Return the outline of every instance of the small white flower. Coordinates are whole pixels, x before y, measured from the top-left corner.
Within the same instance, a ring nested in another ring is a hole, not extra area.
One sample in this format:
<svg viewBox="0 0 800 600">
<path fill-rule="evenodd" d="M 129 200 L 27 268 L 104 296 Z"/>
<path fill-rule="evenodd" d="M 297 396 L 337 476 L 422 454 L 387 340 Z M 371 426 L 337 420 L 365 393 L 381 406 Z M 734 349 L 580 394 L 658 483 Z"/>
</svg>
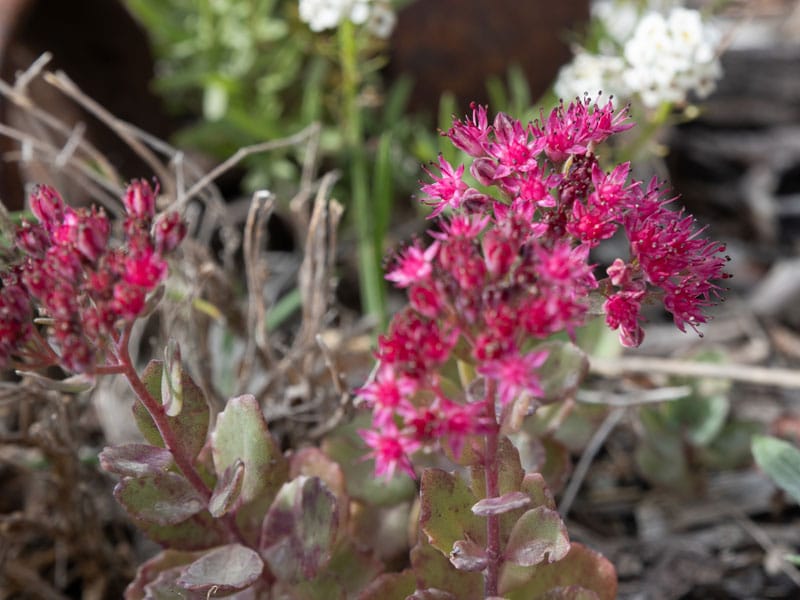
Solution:
<svg viewBox="0 0 800 600">
<path fill-rule="evenodd" d="M 317 32 L 337 27 L 344 17 L 346 5 L 350 3 L 346 0 L 300 0 L 299 5 L 299 12 L 300 18 L 303 22 L 307 23 L 312 31 Z"/>
<path fill-rule="evenodd" d="M 627 95 L 622 77 L 625 65 L 624 61 L 620 57 L 599 55 L 594 55 L 581 50 L 574 58 L 572 62 L 561 69 L 558 75 L 554 88 L 557 95 L 565 100 L 586 95 L 594 96 L 601 90 L 605 95 L 622 96 Z"/>
<path fill-rule="evenodd" d="M 317 32 L 338 27 L 341 22 L 348 19 L 356 25 L 366 25 L 371 33 L 379 37 L 388 37 L 395 24 L 396 17 L 387 2 L 368 0 L 299 0 L 299 15 L 301 20 L 309 25 L 310 30 Z"/>
<path fill-rule="evenodd" d="M 373 6 L 367 26 L 370 32 L 374 35 L 379 38 L 385 39 L 389 37 L 396 23 L 397 19 L 395 12 L 386 4 L 382 3 L 378 3 Z"/>
</svg>

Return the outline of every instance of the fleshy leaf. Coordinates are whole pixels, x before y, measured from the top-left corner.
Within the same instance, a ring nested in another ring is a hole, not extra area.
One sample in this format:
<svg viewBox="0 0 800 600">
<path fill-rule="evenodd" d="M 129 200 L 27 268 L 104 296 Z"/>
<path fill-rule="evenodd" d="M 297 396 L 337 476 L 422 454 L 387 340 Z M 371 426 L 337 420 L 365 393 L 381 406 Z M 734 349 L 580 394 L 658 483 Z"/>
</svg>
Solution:
<svg viewBox="0 0 800 600">
<path fill-rule="evenodd" d="M 483 519 L 473 514 L 471 510 L 476 501 L 475 497 L 462 479 L 439 469 L 425 469 L 421 478 L 420 505 L 420 526 L 427 536 L 431 544 L 447 556 L 457 540 L 465 539 L 465 535 L 478 542 L 485 540 L 485 523 Z"/>
<path fill-rule="evenodd" d="M 553 496 L 546 484 L 543 476 L 538 473 L 527 473 L 521 485 L 523 491 L 528 494 L 534 507 L 543 506 L 549 509 L 556 510 L 556 504 Z"/>
<path fill-rule="evenodd" d="M 569 449 L 560 441 L 549 435 L 534 437 L 525 435 L 518 438 L 522 448 L 521 454 L 527 471 L 541 473 L 547 483 L 548 488 L 555 494 L 561 491 L 566 483 L 572 471 L 572 463 Z"/>
<path fill-rule="evenodd" d="M 245 470 L 244 464 L 241 460 L 237 460 L 234 464 L 227 468 L 218 479 L 209 502 L 208 510 L 213 517 L 217 518 L 229 512 L 233 507 L 240 496 Z"/>
<path fill-rule="evenodd" d="M 306 447 L 298 451 L 291 456 L 289 468 L 289 478 L 293 479 L 301 475 L 312 477 L 319 477 L 336 497 L 337 506 L 342 508 L 339 512 L 339 529 L 344 530 L 350 512 L 343 508 L 349 506 L 349 501 L 344 473 L 340 465 L 332 460 L 321 450 L 315 447 Z"/>
<path fill-rule="evenodd" d="M 530 510 L 523 514 L 512 529 L 505 551 L 506 560 L 517 565 L 530 567 L 536 565 L 545 560 L 550 563 L 560 560 L 566 556 L 570 548 L 570 544 L 566 528 L 557 512 L 543 507 L 539 507 Z"/>
<path fill-rule="evenodd" d="M 521 567 L 506 562 L 501 572 L 500 585 L 500 594 L 509 600 L 530 600 L 540 598 L 550 591 L 576 585 L 595 592 L 600 600 L 615 600 L 617 593 L 617 579 L 614 567 L 604 556 L 578 543 L 573 542 L 568 555 L 559 561 L 552 563 L 545 562 L 533 567 Z"/>
<path fill-rule="evenodd" d="M 416 587 L 416 579 L 412 570 L 406 570 L 399 573 L 384 573 L 377 578 L 358 596 L 358 600 L 385 600 L 404 599 L 415 591 Z"/>
<path fill-rule="evenodd" d="M 349 539 L 345 539 L 337 544 L 330 561 L 325 569 L 314 580 L 291 584 L 291 588 L 302 600 L 332 600 L 336 598 L 353 598 L 385 570 L 381 562 L 375 559 L 372 552 L 365 548 L 360 548 Z"/>
<path fill-rule="evenodd" d="M 192 551 L 209 549 L 226 543 L 227 535 L 220 522 L 212 518 L 208 511 L 202 511 L 193 515 L 184 521 L 173 525 L 161 526 L 147 520 L 133 519 L 135 526 L 153 541 L 163 546 L 177 550 Z"/>
<path fill-rule="evenodd" d="M 259 555 L 253 550 L 239 544 L 231 544 L 213 550 L 205 554 L 187 567 L 178 581 L 181 586 L 189 590 L 207 592 L 215 588 L 215 594 L 224 594 L 243 589 L 249 586 L 259 578 L 263 570 L 264 565 Z"/>
<path fill-rule="evenodd" d="M 183 405 L 180 416 L 167 417 L 171 428 L 175 433 L 181 452 L 192 457 L 196 457 L 205 444 L 209 426 L 210 412 L 208 404 L 202 390 L 196 385 L 187 372 L 183 371 L 181 377 L 181 386 L 183 394 Z M 132 407 L 136 423 L 146 441 L 155 446 L 164 447 L 164 443 L 158 430 L 150 415 L 142 403 L 137 400 Z M 162 399 L 161 390 L 163 363 L 159 361 L 151 361 L 142 373 L 141 378 L 150 394 L 158 401 Z"/>
<path fill-rule="evenodd" d="M 461 571 L 474 572 L 481 572 L 486 568 L 488 561 L 485 550 L 473 542 L 469 541 L 459 540 L 454 545 L 449 557 L 451 564 L 457 569 Z"/>
<path fill-rule="evenodd" d="M 156 579 L 162 571 L 189 564 L 198 558 L 198 553 L 194 552 L 186 552 L 171 550 L 165 550 L 143 563 L 138 567 L 135 579 L 127 586 L 124 596 L 125 600 L 145 600 L 145 594 L 144 587 Z"/>
<path fill-rule="evenodd" d="M 162 571 L 151 581 L 144 587 L 145 595 L 145 600 L 202 600 L 202 594 L 199 592 L 194 592 L 185 589 L 180 586 L 177 581 L 183 569 L 177 567 Z"/>
<path fill-rule="evenodd" d="M 547 351 L 548 357 L 539 370 L 540 381 L 544 392 L 543 403 L 556 402 L 573 395 L 588 372 L 589 362 L 585 353 L 579 348 L 573 344 L 554 340 L 537 345 L 537 351 Z"/>
<path fill-rule="evenodd" d="M 168 472 L 144 477 L 127 477 L 122 479 L 114 489 L 114 496 L 130 515 L 136 519 L 148 521 L 158 525 L 173 525 L 187 519 L 205 508 L 204 500 L 185 478 L 175 473 Z"/>
<path fill-rule="evenodd" d="M 269 431 L 261 410 L 254 396 L 244 395 L 229 400 L 223 412 L 218 415 L 216 425 L 211 437 L 212 454 L 216 473 L 219 478 L 240 459 L 244 465 L 244 476 L 241 486 L 241 499 L 245 504 L 259 498 L 272 498 L 279 487 L 287 479 L 288 465 Z"/>
<path fill-rule="evenodd" d="M 314 577 L 330 560 L 332 547 L 336 536 L 338 522 L 336 501 L 334 496 L 317 477 L 300 476 L 282 486 L 264 520 L 261 536 L 262 544 L 261 554 L 274 574 L 285 581 L 297 581 Z"/>
<path fill-rule="evenodd" d="M 100 464 L 103 469 L 109 472 L 124 476 L 137 477 L 148 475 L 153 475 L 166 472 L 173 462 L 172 454 L 166 449 L 146 444 L 124 444 L 111 447 L 106 447 L 99 455 Z"/>
<path fill-rule="evenodd" d="M 177 341 L 172 338 L 170 338 L 164 352 L 164 365 L 162 369 L 162 381 L 161 385 L 162 401 L 167 415 L 171 417 L 175 417 L 179 415 L 182 409 L 183 401 L 181 356 L 180 347 Z"/>
<path fill-rule="evenodd" d="M 450 593 L 436 588 L 429 588 L 422 590 L 417 590 L 406 598 L 406 600 L 459 600 L 457 597 Z"/>
<path fill-rule="evenodd" d="M 752 452 L 757 464 L 778 486 L 793 498 L 796 502 L 800 503 L 800 450 L 788 442 L 772 436 L 757 435 L 752 438 Z"/>
<path fill-rule="evenodd" d="M 526 506 L 531 503 L 531 498 L 526 493 L 513 491 L 494 498 L 487 498 L 479 501 L 472 507 L 472 511 L 475 515 L 486 517 L 486 516 L 503 514 Z"/>
<path fill-rule="evenodd" d="M 417 588 L 422 589 L 435 589 L 444 591 L 449 593 L 459 600 L 483 600 L 483 578 L 480 573 L 457 570 L 448 558 L 431 545 L 421 541 L 411 550 L 411 563 L 416 578 Z"/>
<path fill-rule="evenodd" d="M 555 588 L 547 592 L 538 598 L 541 600 L 600 600 L 599 596 L 593 591 L 577 585 Z"/>
<path fill-rule="evenodd" d="M 519 490 L 525 473 L 521 465 L 519 452 L 512 442 L 505 436 L 501 436 L 498 441 L 498 451 L 497 455 L 498 465 L 498 490 L 501 495 Z M 471 489 L 477 498 L 486 498 L 485 473 L 483 466 L 479 464 L 471 467 Z"/>
</svg>

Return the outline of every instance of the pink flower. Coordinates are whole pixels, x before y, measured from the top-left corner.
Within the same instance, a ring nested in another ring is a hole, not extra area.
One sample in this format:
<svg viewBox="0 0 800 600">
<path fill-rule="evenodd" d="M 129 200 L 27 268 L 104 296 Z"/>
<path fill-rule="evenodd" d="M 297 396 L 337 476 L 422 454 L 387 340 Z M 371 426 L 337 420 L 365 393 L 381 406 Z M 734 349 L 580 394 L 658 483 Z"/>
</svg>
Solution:
<svg viewBox="0 0 800 600">
<path fill-rule="evenodd" d="M 122 199 L 129 212 L 124 223 L 125 238 L 120 248 L 109 248 L 111 225 L 102 209 L 72 208 L 66 205 L 56 191 L 46 186 L 37 187 L 30 199 L 30 206 L 39 223 L 23 222 L 14 235 L 15 247 L 8 252 L 9 274 L 3 275 L 4 289 L 20 289 L 28 301 L 25 324 L 11 320 L 0 332 L 0 367 L 12 360 L 39 366 L 57 362 L 70 371 L 79 372 L 92 371 L 102 356 L 98 350 L 109 346 L 108 335 L 114 343 L 122 327 L 130 325 L 142 312 L 147 293 L 154 289 L 166 274 L 167 264 L 162 253 L 175 247 L 185 232 L 185 227 L 176 214 L 165 216 L 151 233 L 150 227 L 155 208 L 155 194 L 146 182 L 133 182 Z M 22 345 L 10 348 L 8 340 L 32 331 L 30 320 L 35 311 L 41 311 L 56 322 L 42 331 L 43 338 L 30 353 Z M 9 304 L 4 300 L 0 312 L 9 313 Z M 42 344 L 53 343 L 49 349 Z"/>
<path fill-rule="evenodd" d="M 394 423 L 389 423 L 382 426 L 377 430 L 359 430 L 360 434 L 371 451 L 367 456 L 373 458 L 375 462 L 375 472 L 377 476 L 382 476 L 388 479 L 392 478 L 398 468 L 413 478 L 417 477 L 408 455 L 410 455 L 421 447 L 420 443 L 399 431 Z"/>
<path fill-rule="evenodd" d="M 465 404 L 454 402 L 440 395 L 435 404 L 440 415 L 436 432 L 437 437 L 446 441 L 455 457 L 460 457 L 464 442 L 469 435 L 484 434 L 491 430 L 492 422 L 486 417 L 486 406 L 484 402 L 469 403 Z"/>
<path fill-rule="evenodd" d="M 426 249 L 422 250 L 417 243 L 409 247 L 398 257 L 396 267 L 386 275 L 386 279 L 393 282 L 399 287 L 404 288 L 416 283 L 420 283 L 429 279 L 432 271 L 431 262 L 437 253 L 439 246 L 439 242 L 435 242 Z"/>
<path fill-rule="evenodd" d="M 167 262 L 150 248 L 145 248 L 131 256 L 125 261 L 124 270 L 124 279 L 127 283 L 148 289 L 154 289 L 165 275 L 167 270 Z"/>
<path fill-rule="evenodd" d="M 444 157 L 440 155 L 438 159 L 441 176 L 437 177 L 429 169 L 423 169 L 433 179 L 433 183 L 423 185 L 421 189 L 428 197 L 425 203 L 435 208 L 428 218 L 433 218 L 440 214 L 445 208 L 459 208 L 469 188 L 462 179 L 464 171 L 463 165 L 454 170 Z"/>
<path fill-rule="evenodd" d="M 477 368 L 479 373 L 496 381 L 498 388 L 498 397 L 502 404 L 508 404 L 525 392 L 534 397 L 541 397 L 544 393 L 541 387 L 538 370 L 547 359 L 548 351 L 534 351 L 524 355 L 513 353 L 484 363 Z"/>
<path fill-rule="evenodd" d="M 366 401 L 373 410 L 375 424 L 381 427 L 391 422 L 400 405 L 405 401 L 416 391 L 417 385 L 416 381 L 404 375 L 397 376 L 392 368 L 384 365 L 378 372 L 374 380 L 355 392 Z"/>
<path fill-rule="evenodd" d="M 454 146 L 459 149 L 474 157 L 480 157 L 484 152 L 484 148 L 490 129 L 488 125 L 487 111 L 485 106 L 482 106 L 471 103 L 472 115 L 471 120 L 454 120 L 453 126 L 446 134 L 451 140 Z"/>
<path fill-rule="evenodd" d="M 489 127 L 485 109 L 473 107 L 472 120 L 456 121 L 448 134 L 455 146 L 472 156 L 468 171 L 480 184 L 495 191 L 490 194 L 470 188 L 464 180 L 465 165 L 452 166 L 440 156 L 438 177 L 423 187 L 435 217 L 446 208 L 452 213 L 439 220 L 430 235 L 437 241 L 425 251 L 416 243 L 399 256 L 386 278 L 407 290 L 408 306 L 394 316 L 387 335 L 379 337 L 377 357 L 382 363 L 379 375 L 361 391 L 373 410 L 373 431 L 367 439 L 381 473 L 393 472 L 398 466 L 412 474 L 407 449 L 447 444 L 458 456 L 467 437 L 496 431 L 499 424 L 488 418 L 487 408 L 497 402 L 506 405 L 521 395 L 543 398 L 540 371 L 549 354 L 535 346 L 535 341 L 563 331 L 574 338 L 574 331 L 587 321 L 590 294 L 599 287 L 588 252 L 623 229 L 630 242 L 629 258 L 614 260 L 603 283 L 607 326 L 619 330 L 623 345 L 640 345 L 644 334 L 640 322 L 641 304 L 648 298 L 661 297 L 679 329 L 695 328 L 707 319 L 703 312 L 722 292 L 715 280 L 725 278 L 721 244 L 707 241 L 684 213 L 669 211 L 654 179 L 645 189 L 640 182 L 629 181 L 631 167 L 627 162 L 605 173 L 600 167 L 593 147 L 612 135 L 628 128 L 626 108 L 617 112 L 611 103 L 600 106 L 587 99 L 554 109 L 541 123 L 526 126 L 502 113 Z M 452 389 L 457 359 L 460 374 L 464 363 L 483 377 L 461 389 Z"/>
<path fill-rule="evenodd" d="M 132 217 L 149 222 L 153 217 L 155 213 L 155 201 L 158 191 L 158 186 L 153 189 L 147 181 L 143 180 L 134 180 L 128 187 L 123 198 L 123 202 L 127 212 Z"/>
<path fill-rule="evenodd" d="M 167 254 L 173 251 L 180 243 L 186 235 L 187 231 L 186 223 L 182 220 L 179 214 L 175 212 L 169 212 L 158 220 L 155 225 L 153 234 L 155 250 L 161 254 Z"/>
<path fill-rule="evenodd" d="M 52 187 L 44 185 L 40 185 L 35 188 L 29 200 L 31 210 L 38 220 L 48 233 L 52 235 L 56 228 L 62 224 L 65 207 L 64 203 L 57 191 Z"/>
<path fill-rule="evenodd" d="M 604 305 L 607 325 L 613 330 L 619 329 L 621 343 L 627 347 L 637 347 L 643 342 L 644 332 L 639 322 L 639 314 L 642 301 L 645 295 L 645 290 L 619 291 L 607 299 Z"/>
</svg>

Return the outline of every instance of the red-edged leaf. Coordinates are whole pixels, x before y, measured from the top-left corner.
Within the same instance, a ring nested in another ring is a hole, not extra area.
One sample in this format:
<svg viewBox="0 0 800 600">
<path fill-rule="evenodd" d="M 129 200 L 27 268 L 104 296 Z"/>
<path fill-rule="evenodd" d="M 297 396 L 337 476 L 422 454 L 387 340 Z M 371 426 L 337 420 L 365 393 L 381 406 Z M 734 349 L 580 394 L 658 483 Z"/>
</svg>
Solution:
<svg viewBox="0 0 800 600">
<path fill-rule="evenodd" d="M 154 475 L 166 472 L 173 462 L 172 453 L 165 449 L 146 444 L 124 444 L 111 447 L 106 447 L 99 455 L 100 464 L 103 469 L 109 472 L 124 476 L 137 477 L 148 475 Z"/>
<path fill-rule="evenodd" d="M 240 495 L 244 476 L 245 467 L 241 460 L 237 460 L 235 463 L 226 469 L 218 480 L 209 502 L 208 510 L 213 517 L 218 518 L 229 512 L 234 506 Z"/>
<path fill-rule="evenodd" d="M 536 565 L 545 560 L 550 563 L 560 560 L 566 556 L 570 548 L 570 544 L 566 528 L 558 513 L 544 507 L 539 507 L 525 512 L 513 527 L 504 553 L 506 560 L 514 564 L 528 567 Z"/>
<path fill-rule="evenodd" d="M 171 525 L 182 522 L 205 508 L 204 500 L 185 478 L 180 475 L 168 472 L 144 477 L 127 477 L 118 483 L 114 490 L 114 496 L 132 517 L 159 525 Z"/>
<path fill-rule="evenodd" d="M 178 580 L 179 585 L 189 590 L 207 592 L 215 588 L 215 593 L 224 594 L 247 588 L 259 578 L 263 570 L 264 564 L 257 552 L 238 544 L 232 544 L 209 551 L 188 566 Z"/>
<path fill-rule="evenodd" d="M 478 501 L 472 508 L 472 512 L 477 515 L 484 517 L 503 514 L 526 506 L 531 504 L 531 497 L 523 492 L 513 491 L 494 498 L 488 498 Z"/>
</svg>

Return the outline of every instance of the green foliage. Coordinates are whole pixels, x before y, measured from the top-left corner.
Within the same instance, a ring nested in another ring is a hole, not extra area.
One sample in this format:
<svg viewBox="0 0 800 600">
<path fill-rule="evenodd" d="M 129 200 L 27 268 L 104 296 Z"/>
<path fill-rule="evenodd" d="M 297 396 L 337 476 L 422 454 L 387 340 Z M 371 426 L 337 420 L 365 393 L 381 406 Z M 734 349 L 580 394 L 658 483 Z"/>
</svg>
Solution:
<svg viewBox="0 0 800 600">
<path fill-rule="evenodd" d="M 204 394 L 194 382 L 188 373 L 181 370 L 181 386 L 183 399 L 181 413 L 176 416 L 168 417 L 167 421 L 175 432 L 181 451 L 192 457 L 196 457 L 205 444 L 210 418 L 210 410 Z M 154 446 L 163 447 L 164 443 L 152 417 L 141 401 L 137 400 L 133 407 L 134 416 L 137 426 L 147 442 Z M 163 361 L 151 361 L 142 374 L 142 380 L 150 395 L 161 403 L 162 397 Z"/>
<path fill-rule="evenodd" d="M 793 498 L 796 502 L 800 503 L 800 450 L 795 446 L 783 440 L 771 436 L 757 435 L 752 438 L 752 452 L 757 464 L 783 490 Z"/>
<path fill-rule="evenodd" d="M 673 377 L 672 384 L 688 385 L 691 391 L 684 397 L 652 407 L 640 407 L 639 418 L 643 428 L 643 434 L 635 456 L 641 474 L 654 483 L 692 491 L 704 469 L 723 468 L 733 468 L 744 465 L 749 459 L 749 437 L 758 429 L 754 424 L 735 420 L 730 416 L 730 381 L 708 378 L 693 380 Z M 723 356 L 711 352 L 695 358 L 702 361 L 717 362 L 724 360 Z"/>
<path fill-rule="evenodd" d="M 617 587 L 616 574 L 613 565 L 601 555 L 574 541 L 567 555 L 559 561 L 551 563 L 544 562 L 533 567 L 523 567 L 507 564 L 501 579 L 501 593 L 510 600 L 543 600 L 547 598 L 568 598 L 576 596 L 559 596 L 566 587 L 575 586 L 594 592 L 599 600 L 615 600 Z"/>
</svg>

